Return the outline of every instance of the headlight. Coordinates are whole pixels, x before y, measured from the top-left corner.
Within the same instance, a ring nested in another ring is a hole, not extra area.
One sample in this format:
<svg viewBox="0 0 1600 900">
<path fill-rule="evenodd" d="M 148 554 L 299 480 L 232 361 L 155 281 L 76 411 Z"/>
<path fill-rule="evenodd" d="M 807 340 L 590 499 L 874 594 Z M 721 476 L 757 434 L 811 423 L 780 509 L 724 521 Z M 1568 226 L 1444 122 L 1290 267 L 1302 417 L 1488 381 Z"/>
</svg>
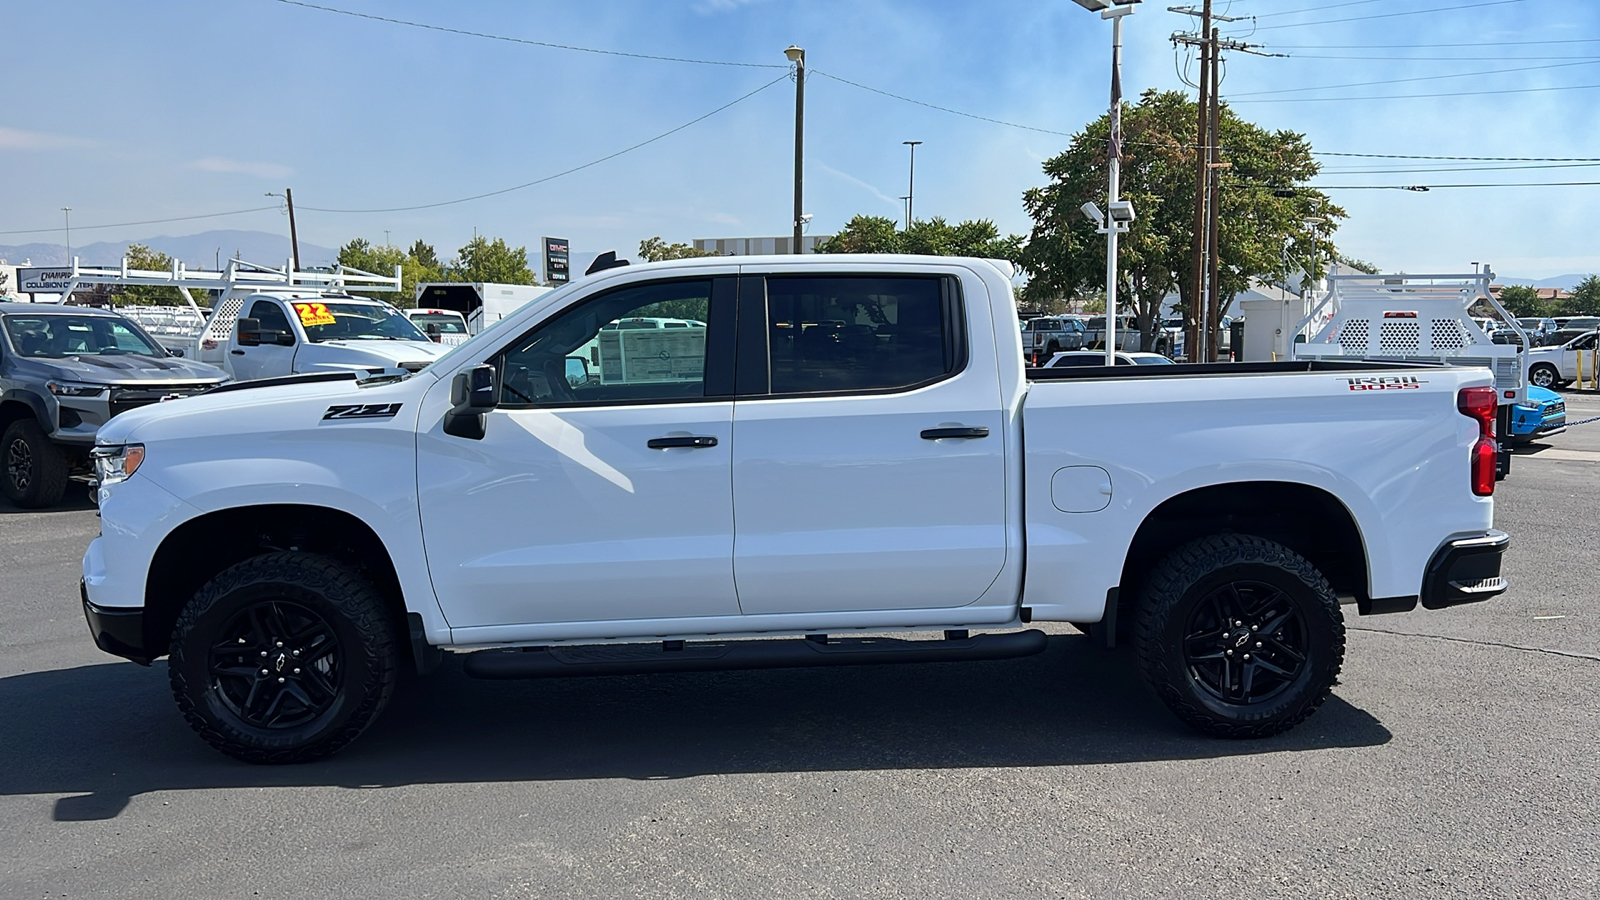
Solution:
<svg viewBox="0 0 1600 900">
<path fill-rule="evenodd" d="M 77 397 L 97 396 L 108 389 L 105 385 L 52 381 L 48 381 L 47 386 L 51 393 L 58 396 Z"/>
<path fill-rule="evenodd" d="M 99 485 L 103 486 L 117 483 L 125 480 L 136 472 L 145 457 L 144 445 L 135 443 L 123 445 L 97 446 L 90 453 Z"/>
</svg>

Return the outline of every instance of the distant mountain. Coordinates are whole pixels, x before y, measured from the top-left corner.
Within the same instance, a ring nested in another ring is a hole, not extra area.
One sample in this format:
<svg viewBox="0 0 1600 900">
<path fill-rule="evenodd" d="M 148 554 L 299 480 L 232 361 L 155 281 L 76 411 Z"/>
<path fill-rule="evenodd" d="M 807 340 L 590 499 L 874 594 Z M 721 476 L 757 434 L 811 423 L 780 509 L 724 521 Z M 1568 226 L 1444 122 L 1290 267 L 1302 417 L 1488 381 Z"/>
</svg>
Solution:
<svg viewBox="0 0 1600 900">
<path fill-rule="evenodd" d="M 143 244 L 183 262 L 187 267 L 209 269 L 235 256 L 257 264 L 280 266 L 292 255 L 288 236 L 265 232 L 237 230 L 216 230 L 188 236 L 161 236 L 121 242 L 100 242 L 73 247 L 72 251 L 82 265 L 111 266 L 119 265 L 128 247 L 134 243 Z M 61 244 L 34 243 L 14 246 L 0 245 L 0 259 L 12 265 L 20 265 L 26 260 L 37 266 L 68 265 L 67 247 Z M 300 246 L 300 262 L 303 267 L 329 265 L 336 261 L 338 250 L 301 241 Z"/>
<path fill-rule="evenodd" d="M 1497 276 L 1496 280 L 1502 284 L 1513 285 L 1525 285 L 1538 288 L 1557 288 L 1568 291 L 1573 290 L 1577 284 L 1588 276 L 1584 274 L 1569 274 L 1542 279 L 1531 279 L 1513 276 Z"/>
</svg>

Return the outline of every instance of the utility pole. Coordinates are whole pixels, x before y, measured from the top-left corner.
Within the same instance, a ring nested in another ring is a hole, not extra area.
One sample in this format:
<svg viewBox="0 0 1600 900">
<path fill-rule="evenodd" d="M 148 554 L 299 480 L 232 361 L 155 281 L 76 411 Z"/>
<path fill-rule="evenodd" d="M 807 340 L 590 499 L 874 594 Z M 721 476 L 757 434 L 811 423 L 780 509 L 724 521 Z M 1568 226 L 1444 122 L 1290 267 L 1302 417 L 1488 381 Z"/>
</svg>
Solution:
<svg viewBox="0 0 1600 900">
<path fill-rule="evenodd" d="M 908 180 L 907 211 L 907 229 L 914 223 L 914 170 L 915 148 L 923 142 L 920 141 L 903 141 L 910 149 L 910 164 Z"/>
<path fill-rule="evenodd" d="M 792 45 L 785 50 L 786 59 L 795 64 L 796 90 L 794 175 L 793 242 L 792 251 L 795 255 L 801 253 L 802 230 L 804 222 L 803 207 L 803 123 L 805 68 L 805 51 L 797 46 Z"/>
<path fill-rule="evenodd" d="M 73 261 L 70 234 L 70 206 L 65 206 L 60 209 L 63 211 L 65 220 L 65 229 L 67 252 L 67 266 L 73 267 Z"/>
<path fill-rule="evenodd" d="M 291 235 L 291 245 L 294 271 L 300 271 L 301 265 L 298 250 L 297 234 L 293 202 L 291 189 L 286 188 L 285 192 Z"/>
<path fill-rule="evenodd" d="M 1218 274 L 1220 266 L 1219 240 L 1220 170 L 1229 164 L 1220 161 L 1220 54 L 1225 49 L 1267 56 L 1280 56 L 1284 54 L 1258 53 L 1256 46 L 1232 40 L 1222 40 L 1215 24 L 1238 21 L 1238 17 L 1213 14 L 1213 0 L 1204 0 L 1203 8 L 1170 7 L 1169 11 L 1200 17 L 1202 25 L 1197 33 L 1173 33 L 1172 42 L 1199 48 L 1201 60 L 1196 117 L 1196 183 L 1193 248 L 1189 296 L 1192 308 L 1189 312 L 1185 336 L 1187 361 L 1214 361 L 1218 342 L 1216 332 L 1221 316 Z"/>
</svg>

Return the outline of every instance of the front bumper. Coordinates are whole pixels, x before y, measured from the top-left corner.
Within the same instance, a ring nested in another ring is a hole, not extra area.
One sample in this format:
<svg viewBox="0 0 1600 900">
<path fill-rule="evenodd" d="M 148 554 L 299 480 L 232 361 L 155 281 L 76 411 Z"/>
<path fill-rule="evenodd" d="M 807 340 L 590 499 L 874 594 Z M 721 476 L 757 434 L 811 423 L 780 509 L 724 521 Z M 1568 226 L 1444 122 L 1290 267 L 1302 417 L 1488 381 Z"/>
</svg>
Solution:
<svg viewBox="0 0 1600 900">
<path fill-rule="evenodd" d="M 143 608 L 110 608 L 100 607 L 90 602 L 84 581 L 80 580 L 80 594 L 86 620 L 95 643 L 104 652 L 126 658 L 141 665 L 149 665 L 152 657 L 144 645 Z"/>
<path fill-rule="evenodd" d="M 1424 608 L 1435 609 L 1485 600 L 1504 592 L 1509 584 L 1500 574 L 1502 557 L 1510 542 L 1509 534 L 1492 529 L 1485 535 L 1451 540 L 1437 550 L 1426 569 L 1420 600 Z"/>
</svg>

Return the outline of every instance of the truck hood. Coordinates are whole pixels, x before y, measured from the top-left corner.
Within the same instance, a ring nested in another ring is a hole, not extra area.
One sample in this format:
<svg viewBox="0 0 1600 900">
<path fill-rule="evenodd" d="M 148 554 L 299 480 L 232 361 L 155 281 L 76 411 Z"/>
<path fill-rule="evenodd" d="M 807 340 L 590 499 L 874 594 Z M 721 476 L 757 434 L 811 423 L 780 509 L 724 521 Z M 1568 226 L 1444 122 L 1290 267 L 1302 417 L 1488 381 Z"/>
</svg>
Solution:
<svg viewBox="0 0 1600 900">
<path fill-rule="evenodd" d="M 86 355 L 47 359 L 31 358 L 25 360 L 29 367 L 41 373 L 44 378 L 92 384 L 130 385 L 190 384 L 227 381 L 229 376 L 221 369 L 206 363 L 175 357 L 159 358 L 137 355 Z"/>
<path fill-rule="evenodd" d="M 449 348 L 430 341 L 354 340 L 331 340 L 306 345 L 300 353 L 314 358 L 314 364 L 331 368 L 346 364 L 356 368 L 365 365 L 393 368 L 405 363 L 429 363 L 443 355 Z"/>
<path fill-rule="evenodd" d="M 401 380 L 381 379 L 364 386 L 353 378 L 299 383 L 273 384 L 270 380 L 255 388 L 251 382 L 236 383 L 228 389 L 136 408 L 114 417 L 97 433 L 97 444 L 116 444 L 138 441 L 236 435 L 245 441 L 258 439 L 250 435 L 317 426 L 333 405 L 400 404 L 414 418 L 415 400 L 437 381 L 426 372 Z"/>
</svg>

